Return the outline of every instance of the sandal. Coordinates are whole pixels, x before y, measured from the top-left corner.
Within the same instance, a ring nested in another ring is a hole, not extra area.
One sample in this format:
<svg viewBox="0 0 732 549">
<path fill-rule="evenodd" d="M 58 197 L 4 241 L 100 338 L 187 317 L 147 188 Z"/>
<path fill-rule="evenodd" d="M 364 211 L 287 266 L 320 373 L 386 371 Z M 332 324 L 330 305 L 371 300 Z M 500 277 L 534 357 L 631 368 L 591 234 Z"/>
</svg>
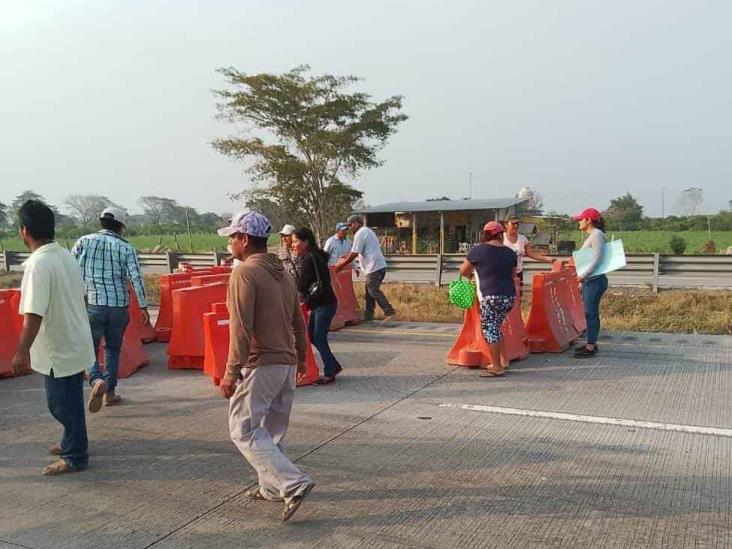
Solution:
<svg viewBox="0 0 732 549">
<path fill-rule="evenodd" d="M 311 492 L 315 485 L 313 482 L 310 482 L 301 494 L 285 500 L 282 515 L 282 521 L 285 522 L 289 520 L 299 508 L 306 496 Z"/>
<path fill-rule="evenodd" d="M 487 370 L 479 374 L 479 377 L 484 378 L 490 378 L 501 377 L 505 376 L 503 371 L 497 371 Z"/>
<path fill-rule="evenodd" d="M 331 377 L 320 377 L 316 382 L 315 380 L 315 384 L 320 385 L 324 385 L 328 384 L 333 383 L 336 381 L 335 376 Z"/>
<path fill-rule="evenodd" d="M 66 473 L 74 472 L 67 462 L 63 460 L 59 460 L 43 468 L 42 473 L 45 476 L 53 476 Z"/>
<path fill-rule="evenodd" d="M 245 490 L 245 494 L 249 499 L 257 501 L 266 501 L 266 499 L 261 493 L 259 485 L 255 485 Z"/>
</svg>

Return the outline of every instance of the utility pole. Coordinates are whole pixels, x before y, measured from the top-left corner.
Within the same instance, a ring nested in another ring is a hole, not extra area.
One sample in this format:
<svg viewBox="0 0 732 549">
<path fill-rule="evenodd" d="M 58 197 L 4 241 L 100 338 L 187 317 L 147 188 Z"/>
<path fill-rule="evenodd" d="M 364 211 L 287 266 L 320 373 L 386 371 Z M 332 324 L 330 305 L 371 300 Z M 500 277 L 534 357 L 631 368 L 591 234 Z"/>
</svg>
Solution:
<svg viewBox="0 0 732 549">
<path fill-rule="evenodd" d="M 665 187 L 662 187 L 661 200 L 661 219 L 665 218 Z"/>
</svg>

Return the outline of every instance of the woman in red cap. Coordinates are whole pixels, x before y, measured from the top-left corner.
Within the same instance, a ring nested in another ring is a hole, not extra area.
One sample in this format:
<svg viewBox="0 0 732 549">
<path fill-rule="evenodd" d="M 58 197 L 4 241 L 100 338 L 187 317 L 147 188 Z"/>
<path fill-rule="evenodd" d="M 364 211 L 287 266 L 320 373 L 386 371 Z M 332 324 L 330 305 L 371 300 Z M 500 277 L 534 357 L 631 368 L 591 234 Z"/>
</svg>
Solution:
<svg viewBox="0 0 732 549">
<path fill-rule="evenodd" d="M 483 243 L 473 248 L 459 269 L 463 276 L 469 277 L 476 274 L 480 303 L 481 323 L 482 331 L 488 345 L 492 365 L 480 377 L 500 377 L 509 363 L 501 330 L 501 326 L 513 307 L 516 298 L 515 285 L 517 257 L 515 252 L 503 244 L 504 227 L 499 222 L 491 221 L 483 227 Z"/>
<path fill-rule="evenodd" d="M 594 275 L 603 258 L 605 239 L 605 224 L 600 212 L 594 208 L 588 208 L 572 218 L 579 222 L 579 229 L 588 235 L 581 249 L 591 249 L 593 253 L 593 258 L 590 264 L 577 274 L 578 280 L 582 285 L 582 291 L 587 327 L 587 345 L 575 349 L 575 358 L 585 358 L 593 356 L 598 352 L 597 344 L 600 328 L 600 319 L 599 312 L 600 302 L 608 287 L 608 280 L 606 274 Z"/>
</svg>

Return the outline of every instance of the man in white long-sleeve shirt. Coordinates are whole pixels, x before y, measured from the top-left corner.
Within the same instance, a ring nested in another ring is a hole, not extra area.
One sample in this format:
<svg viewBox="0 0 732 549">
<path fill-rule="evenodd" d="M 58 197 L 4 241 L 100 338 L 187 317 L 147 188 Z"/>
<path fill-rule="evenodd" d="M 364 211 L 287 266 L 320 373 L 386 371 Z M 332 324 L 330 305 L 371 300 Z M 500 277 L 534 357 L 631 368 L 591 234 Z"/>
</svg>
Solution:
<svg viewBox="0 0 732 549">
<path fill-rule="evenodd" d="M 591 249 L 593 253 L 593 259 L 582 271 L 577 273 L 578 279 L 582 286 L 582 291 L 587 327 L 587 342 L 585 346 L 575 349 L 575 358 L 585 358 L 595 355 L 598 350 L 597 344 L 600 328 L 599 306 L 602 298 L 608 287 L 608 280 L 605 274 L 594 275 L 603 258 L 605 241 L 604 222 L 600 212 L 593 208 L 588 208 L 572 218 L 579 222 L 579 229 L 588 235 L 581 249 Z"/>
</svg>

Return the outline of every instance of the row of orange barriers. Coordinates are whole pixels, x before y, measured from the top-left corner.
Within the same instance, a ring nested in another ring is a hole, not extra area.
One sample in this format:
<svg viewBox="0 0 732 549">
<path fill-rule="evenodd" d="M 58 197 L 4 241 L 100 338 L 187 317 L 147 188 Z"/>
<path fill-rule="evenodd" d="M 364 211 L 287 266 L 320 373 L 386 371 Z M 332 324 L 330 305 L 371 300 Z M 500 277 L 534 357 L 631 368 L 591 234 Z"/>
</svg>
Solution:
<svg viewBox="0 0 732 549">
<path fill-rule="evenodd" d="M 576 273 L 573 267 L 556 262 L 550 271 L 539 273 L 533 276 L 531 309 L 525 326 L 521 314 L 521 300 L 517 299 L 513 308 L 501 327 L 509 360 L 516 360 L 524 358 L 530 353 L 547 352 L 562 352 L 581 336 L 586 329 L 583 303 L 578 288 Z M 478 302 L 465 312 L 463 325 L 455 343 L 448 353 L 447 364 L 469 367 L 486 367 L 491 365 L 488 347 L 482 332 Z M 517 296 L 520 296 L 520 288 L 517 284 Z"/>
<path fill-rule="evenodd" d="M 218 386 L 225 373 L 230 339 L 229 324 L 229 316 L 226 303 L 213 303 L 210 312 L 203 314 L 204 352 L 203 372 L 212 378 L 213 383 Z M 297 376 L 297 386 L 310 385 L 319 379 L 319 371 L 310 342 L 308 337 L 307 365 L 306 372 Z M 309 315 L 307 309 L 303 305 L 302 312 L 307 326 Z"/>
<path fill-rule="evenodd" d="M 226 307 L 227 282 L 230 272 L 193 270 L 188 272 L 161 276 L 160 310 L 156 327 L 158 341 L 163 333 L 169 340 L 167 353 L 169 368 L 201 369 L 218 384 L 225 369 L 229 341 L 228 314 Z M 352 280 L 352 272 L 349 268 L 337 273 L 331 269 L 331 281 L 339 303 L 331 328 L 336 330 L 355 323 L 359 320 Z M 306 385 L 317 381 L 319 374 L 314 354 L 309 344 L 307 373 L 298 377 L 298 385 Z M 308 312 L 302 311 L 306 318 Z"/>
<path fill-rule="evenodd" d="M 20 290 L 15 289 L 0 290 L 0 337 L 2 345 L 0 345 L 0 377 L 9 377 L 13 375 L 11 364 L 12 358 L 17 348 L 22 330 L 23 318 L 19 313 L 20 295 Z M 142 343 L 144 336 L 137 327 L 138 322 L 142 324 L 141 319 L 133 322 L 134 310 L 131 310 L 131 320 L 125 333 L 120 358 L 119 378 L 130 377 L 137 369 L 149 363 L 149 359 L 142 347 Z M 104 361 L 103 344 L 99 350 L 98 359 L 101 365 Z M 30 369 L 25 373 L 30 373 Z"/>
</svg>

